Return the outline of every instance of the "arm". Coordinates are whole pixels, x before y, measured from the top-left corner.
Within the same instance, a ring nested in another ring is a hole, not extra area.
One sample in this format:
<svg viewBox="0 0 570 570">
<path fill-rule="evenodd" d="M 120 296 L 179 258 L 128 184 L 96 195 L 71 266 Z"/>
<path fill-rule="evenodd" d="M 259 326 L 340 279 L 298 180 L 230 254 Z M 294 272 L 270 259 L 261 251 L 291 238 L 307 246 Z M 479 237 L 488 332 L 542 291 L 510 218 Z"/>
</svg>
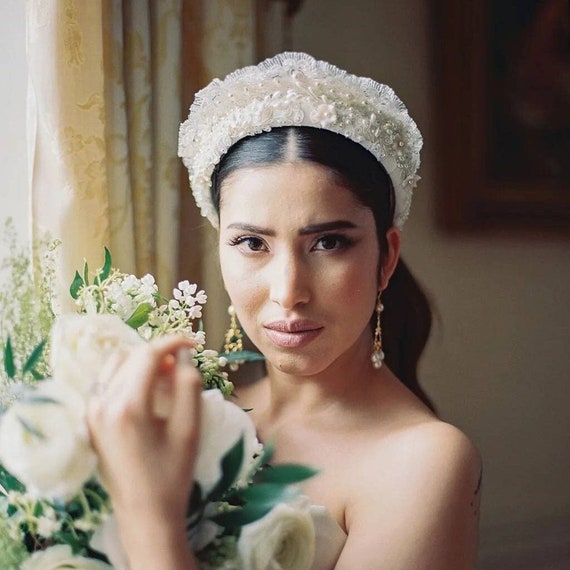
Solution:
<svg viewBox="0 0 570 570">
<path fill-rule="evenodd" d="M 111 496 L 120 531 L 121 540 L 132 568 L 139 570 L 193 570 L 197 568 L 186 539 L 185 526 L 186 509 L 193 479 L 193 470 L 198 434 L 200 408 L 201 378 L 196 369 L 179 357 L 191 344 L 183 337 L 170 337 L 149 343 L 136 350 L 112 372 L 106 391 L 91 398 L 88 416 L 88 423 L 92 442 L 99 456 L 101 473 L 106 487 Z M 170 412 L 166 417 L 155 413 L 155 396 L 158 385 L 170 395 Z"/>
<path fill-rule="evenodd" d="M 481 463 L 478 453 L 467 438 L 457 429 L 442 422 L 430 422 L 395 438 L 389 454 L 375 460 L 376 465 L 369 463 L 361 474 L 365 481 L 362 492 L 347 514 L 349 536 L 335 570 L 349 570 L 355 568 L 365 568 L 372 570 L 473 570 L 477 551 Z"/>
</svg>

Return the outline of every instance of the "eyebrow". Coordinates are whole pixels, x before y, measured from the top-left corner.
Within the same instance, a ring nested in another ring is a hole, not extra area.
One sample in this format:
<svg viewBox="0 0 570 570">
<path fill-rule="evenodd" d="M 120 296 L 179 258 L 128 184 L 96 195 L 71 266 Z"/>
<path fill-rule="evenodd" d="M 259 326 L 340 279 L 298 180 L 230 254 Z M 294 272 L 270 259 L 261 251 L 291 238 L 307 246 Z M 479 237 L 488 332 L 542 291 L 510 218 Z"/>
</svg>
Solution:
<svg viewBox="0 0 570 570">
<path fill-rule="evenodd" d="M 348 229 L 355 229 L 357 228 L 356 224 L 347 220 L 336 220 L 334 221 L 326 222 L 319 224 L 310 225 L 303 228 L 299 231 L 300 235 L 306 235 L 324 232 L 333 230 Z"/>
<path fill-rule="evenodd" d="M 299 230 L 299 235 L 309 235 L 328 231 L 344 229 L 356 229 L 357 225 L 347 220 L 336 220 L 333 221 L 310 225 L 304 227 Z M 237 229 L 262 235 L 266 235 L 271 237 L 275 236 L 275 232 L 270 229 L 244 223 L 233 223 L 227 226 L 227 229 Z"/>
</svg>

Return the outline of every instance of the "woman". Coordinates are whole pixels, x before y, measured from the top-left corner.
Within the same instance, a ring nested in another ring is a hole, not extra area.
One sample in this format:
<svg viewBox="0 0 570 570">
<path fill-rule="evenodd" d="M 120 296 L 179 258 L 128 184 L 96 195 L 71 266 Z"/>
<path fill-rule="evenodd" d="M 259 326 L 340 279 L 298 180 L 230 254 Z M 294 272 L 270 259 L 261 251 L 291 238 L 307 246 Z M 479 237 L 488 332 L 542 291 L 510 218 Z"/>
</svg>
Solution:
<svg viewBox="0 0 570 570">
<path fill-rule="evenodd" d="M 219 254 L 224 283 L 245 332 L 266 358 L 267 376 L 239 391 L 240 405 L 250 408 L 261 439 L 275 441 L 277 462 L 301 462 L 318 468 L 320 473 L 303 487 L 311 502 L 324 507 L 334 522 L 334 538 L 317 550 L 314 568 L 403 570 L 422 569 L 460 570 L 474 567 L 477 538 L 477 517 L 481 466 L 477 451 L 460 431 L 437 418 L 416 380 L 416 365 L 430 327 L 424 298 L 400 260 L 400 229 L 407 218 L 418 167 L 422 136 L 391 88 L 359 78 L 303 54 L 283 54 L 212 83 L 199 93 L 181 130 L 180 153 L 190 172 L 191 186 L 203 214 L 219 228 Z M 184 514 L 190 488 L 197 433 L 199 379 L 191 367 L 173 364 L 173 357 L 189 342 L 176 338 L 152 344 L 123 363 L 114 374 L 110 391 L 91 407 L 90 424 L 117 512 L 122 539 L 133 569 L 195 569 L 196 565 L 184 540 Z M 153 389 L 167 376 L 176 395 L 173 413 L 165 425 L 150 414 Z M 386 361 L 382 366 L 384 332 Z"/>
</svg>

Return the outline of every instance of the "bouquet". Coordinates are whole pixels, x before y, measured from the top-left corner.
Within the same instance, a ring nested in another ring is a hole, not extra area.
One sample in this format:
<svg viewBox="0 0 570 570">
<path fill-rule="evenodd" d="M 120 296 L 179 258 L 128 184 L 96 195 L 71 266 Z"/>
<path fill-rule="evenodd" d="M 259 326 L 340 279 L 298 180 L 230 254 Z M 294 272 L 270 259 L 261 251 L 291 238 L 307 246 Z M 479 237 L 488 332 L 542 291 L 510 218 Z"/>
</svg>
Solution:
<svg viewBox="0 0 570 570">
<path fill-rule="evenodd" d="M 15 311 L 14 292 L 0 294 L 0 332 L 3 345 L 3 364 L 0 397 L 0 570 L 123 569 L 129 568 L 118 538 L 112 503 L 98 474 L 97 459 L 89 440 L 85 419 L 87 401 L 98 384 L 101 370 L 110 359 L 160 335 L 178 333 L 196 341 L 191 358 L 203 377 L 201 437 L 187 519 L 188 539 L 201 568 L 250 569 L 280 568 L 309 569 L 314 553 L 315 532 L 309 509 L 293 484 L 312 476 L 316 472 L 302 465 L 269 465 L 273 448 L 259 444 L 249 414 L 227 399 L 234 388 L 223 368 L 230 363 L 257 356 L 245 352 L 222 354 L 205 348 L 205 333 L 199 324 L 207 294 L 186 280 L 177 285 L 170 300 L 160 295 L 153 276 L 136 277 L 114 269 L 110 252 L 106 249 L 104 264 L 91 275 L 87 264 L 76 274 L 69 290 L 77 305 L 77 314 L 55 315 L 50 310 L 53 274 L 48 253 L 40 278 L 32 279 L 30 266 L 21 253 L 14 254 L 7 266 L 12 270 L 12 284 L 21 289 L 19 309 Z"/>
</svg>

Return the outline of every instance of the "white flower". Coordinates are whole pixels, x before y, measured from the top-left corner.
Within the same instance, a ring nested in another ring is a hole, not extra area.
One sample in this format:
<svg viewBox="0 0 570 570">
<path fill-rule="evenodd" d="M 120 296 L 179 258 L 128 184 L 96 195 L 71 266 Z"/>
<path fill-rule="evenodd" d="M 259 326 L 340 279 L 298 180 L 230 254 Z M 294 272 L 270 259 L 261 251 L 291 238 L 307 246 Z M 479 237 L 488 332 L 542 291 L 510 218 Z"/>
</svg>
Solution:
<svg viewBox="0 0 570 570">
<path fill-rule="evenodd" d="M 32 496 L 63 500 L 73 497 L 93 474 L 96 466 L 96 456 L 91 447 L 85 424 L 85 403 L 83 397 L 71 387 L 56 380 L 45 380 L 25 398 L 11 406 L 3 417 L 0 426 L 0 461 L 10 472 L 24 483 Z M 31 398 L 37 399 L 32 403 Z"/>
<path fill-rule="evenodd" d="M 242 567 L 251 570 L 307 570 L 311 567 L 315 551 L 315 530 L 308 503 L 304 501 L 296 504 L 278 504 L 266 515 L 261 519 L 243 527 L 238 544 L 238 551 L 241 558 Z"/>
<path fill-rule="evenodd" d="M 220 534 L 223 529 L 224 528 L 208 519 L 208 515 L 212 515 L 216 513 L 216 509 L 215 504 L 209 503 L 206 507 L 204 517 L 199 521 L 197 525 L 193 527 L 189 534 L 189 542 L 194 552 L 198 552 L 202 550 L 207 546 Z"/>
<path fill-rule="evenodd" d="M 336 110 L 334 104 L 330 104 L 322 103 L 312 111 L 311 120 L 317 123 L 319 123 L 322 128 L 326 128 L 327 126 L 336 122 L 337 118 Z"/>
<path fill-rule="evenodd" d="M 112 570 L 112 567 L 105 563 L 94 559 L 89 559 L 79 556 L 74 556 L 69 545 L 59 545 L 50 547 L 46 550 L 37 552 L 27 559 L 21 567 L 21 570 Z"/>
<path fill-rule="evenodd" d="M 46 517 L 39 517 L 37 525 L 37 530 L 38 534 L 44 537 L 49 538 L 53 534 L 59 530 L 61 525 L 58 521 L 55 521 Z"/>
<path fill-rule="evenodd" d="M 47 512 L 43 516 L 39 517 L 37 523 L 37 530 L 40 535 L 47 538 L 51 537 L 52 535 L 60 529 L 61 525 L 60 521 L 57 520 L 55 512 L 52 508 Z"/>
<path fill-rule="evenodd" d="M 73 387 L 86 397 L 89 390 L 99 378 L 101 370 L 111 356 L 122 356 L 139 344 L 144 342 L 137 332 L 127 325 L 116 315 L 107 314 L 85 315 L 70 314 L 59 317 L 54 324 L 52 331 L 51 364 L 54 377 Z"/>
<path fill-rule="evenodd" d="M 210 491 L 221 477 L 220 463 L 222 458 L 243 435 L 244 438 L 244 461 L 238 477 L 238 484 L 245 484 L 252 466 L 254 454 L 258 452 L 259 446 L 254 425 L 249 415 L 238 406 L 226 400 L 219 390 L 207 390 L 202 393 L 202 407 L 201 430 L 198 454 L 194 472 L 195 480 L 200 484 L 204 495 Z"/>
<path fill-rule="evenodd" d="M 197 284 L 190 284 L 188 280 L 184 280 L 184 281 L 178 283 L 178 289 L 185 295 L 183 296 L 188 296 L 192 295 L 196 292 L 197 288 Z"/>
<path fill-rule="evenodd" d="M 199 305 L 195 305 L 187 309 L 188 318 L 193 319 L 201 318 L 202 316 L 202 307 Z"/>
<path fill-rule="evenodd" d="M 195 296 L 196 302 L 200 304 L 205 304 L 207 301 L 207 296 L 204 290 L 201 290 L 197 292 Z"/>
<path fill-rule="evenodd" d="M 205 343 L 205 331 L 196 331 L 194 334 L 194 338 L 195 342 L 199 345 L 204 345 Z"/>
<path fill-rule="evenodd" d="M 94 549 L 106 555 L 111 563 L 114 570 L 129 570 L 129 566 L 127 557 L 120 540 L 118 523 L 114 515 L 111 515 L 97 528 L 90 541 L 90 546 Z"/>
</svg>

